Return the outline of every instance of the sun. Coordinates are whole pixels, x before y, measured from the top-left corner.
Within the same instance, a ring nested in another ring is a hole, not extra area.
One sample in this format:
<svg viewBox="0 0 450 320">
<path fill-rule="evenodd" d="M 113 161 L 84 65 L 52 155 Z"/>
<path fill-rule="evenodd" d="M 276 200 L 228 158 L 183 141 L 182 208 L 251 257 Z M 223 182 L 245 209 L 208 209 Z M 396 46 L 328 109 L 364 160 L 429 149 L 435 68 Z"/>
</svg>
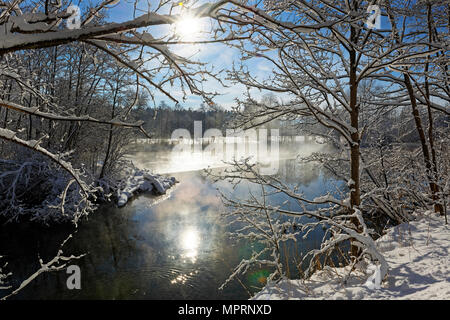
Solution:
<svg viewBox="0 0 450 320">
<path fill-rule="evenodd" d="M 193 41 L 199 38 L 200 34 L 202 30 L 202 23 L 200 19 L 194 17 L 188 16 L 181 18 L 178 22 L 175 23 L 175 33 L 184 41 Z"/>
</svg>

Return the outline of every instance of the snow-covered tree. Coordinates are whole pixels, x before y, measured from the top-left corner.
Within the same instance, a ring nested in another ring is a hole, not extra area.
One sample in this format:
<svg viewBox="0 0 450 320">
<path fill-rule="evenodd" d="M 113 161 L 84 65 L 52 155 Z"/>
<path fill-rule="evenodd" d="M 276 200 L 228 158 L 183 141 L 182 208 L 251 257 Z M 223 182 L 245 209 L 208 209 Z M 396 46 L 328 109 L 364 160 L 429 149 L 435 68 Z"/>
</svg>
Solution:
<svg viewBox="0 0 450 320">
<path fill-rule="evenodd" d="M 384 130 L 378 125 L 385 115 L 410 105 L 415 109 L 414 99 L 421 101 L 430 111 L 448 114 L 448 97 L 445 93 L 448 78 L 445 69 L 448 64 L 448 33 L 439 26 L 440 33 L 429 38 L 430 31 L 417 27 L 411 17 L 419 8 L 413 3 L 396 2 L 399 11 L 410 16 L 398 20 L 390 19 L 391 27 L 384 22 L 377 28 L 373 27 L 370 5 L 378 5 L 383 16 L 392 17 L 389 2 L 367 1 L 299 0 L 267 1 L 230 1 L 230 5 L 221 9 L 217 16 L 225 24 L 231 25 L 235 35 L 249 35 L 250 39 L 233 46 L 242 52 L 242 63 L 229 73 L 230 79 L 247 87 L 250 92 L 257 90 L 278 94 L 282 99 L 275 105 L 258 104 L 256 99 L 250 94 L 238 104 L 236 126 L 249 128 L 272 119 L 296 119 L 327 128 L 329 140 L 339 147 L 340 152 L 329 154 L 314 154 L 306 160 L 319 162 L 348 184 L 349 195 L 340 199 L 327 195 L 309 200 L 276 177 L 259 175 L 257 170 L 247 163 L 235 164 L 236 172 L 224 172 L 222 177 L 230 179 L 244 178 L 268 188 L 262 193 L 281 193 L 289 197 L 292 202 L 302 204 L 303 210 L 287 211 L 255 198 L 236 202 L 225 197 L 225 202 L 240 222 L 256 212 L 312 217 L 317 221 L 305 225 L 304 233 L 321 225 L 329 227 L 320 249 L 312 252 L 312 261 L 343 243 L 351 241 L 351 256 L 354 263 L 366 253 L 382 265 L 382 278 L 386 275 L 387 267 L 371 241 L 372 230 L 366 227 L 364 217 L 375 208 L 394 221 L 408 220 L 408 213 L 394 210 L 388 194 L 390 187 L 382 185 L 375 173 L 371 154 L 362 148 L 362 142 L 373 128 Z M 412 92 L 407 80 L 411 73 L 408 69 L 418 68 L 423 85 L 418 85 Z M 263 236 L 271 225 L 263 215 L 259 224 L 249 222 L 253 231 Z M 257 74 L 252 67 L 259 64 L 272 68 L 271 73 Z M 308 204 L 329 204 L 331 208 L 312 211 L 307 209 Z M 275 243 L 283 239 L 279 233 L 273 240 L 272 248 L 276 248 Z M 431 91 L 430 81 L 433 77 L 436 87 Z M 254 113 L 247 105 L 257 103 Z M 432 75 L 431 67 L 442 76 Z M 432 203 L 438 201 L 433 190 Z M 426 164 L 427 172 L 431 171 L 431 165 Z M 442 15 L 448 17 L 447 7 Z M 414 119 L 418 120 L 418 115 L 414 110 Z M 274 263 L 279 264 L 274 253 Z M 398 41 L 399 33 L 404 41 Z M 432 163 L 429 155 L 427 162 Z M 439 18 L 441 24 L 445 19 Z"/>
<path fill-rule="evenodd" d="M 155 94 L 160 94 L 177 103 L 179 98 L 191 94 L 198 94 L 208 101 L 216 94 L 203 89 L 200 84 L 206 77 L 216 77 L 215 73 L 199 61 L 192 61 L 173 53 L 169 45 L 184 43 L 182 39 L 169 28 L 162 29 L 161 26 L 169 26 L 186 17 L 214 17 L 223 2 L 198 5 L 194 2 L 183 6 L 165 1 L 148 4 L 144 13 L 136 2 L 131 19 L 120 23 L 108 20 L 105 15 L 118 1 L 108 0 L 81 8 L 80 16 L 66 1 L 24 1 L 2 2 L 0 6 L 0 25 L 2 29 L 0 44 L 0 85 L 7 89 L 1 94 L 0 105 L 3 116 L 3 126 L 0 130 L 0 138 L 42 154 L 63 168 L 76 182 L 69 191 L 77 188 L 86 205 L 86 214 L 92 204 L 88 198 L 99 191 L 82 178 L 82 168 L 72 166 L 63 153 L 76 149 L 78 139 L 95 124 L 101 130 L 106 130 L 107 145 L 100 174 L 101 179 L 110 162 L 112 131 L 117 128 L 135 129 L 150 137 L 140 122 L 134 123 L 127 120 L 130 111 L 136 103 L 140 91 L 145 90 L 153 100 Z M 120 85 L 135 88 L 136 97 L 126 105 L 117 106 L 116 99 L 102 100 L 108 93 L 112 70 L 118 68 L 110 63 L 116 64 L 129 75 L 133 74 L 134 81 Z M 14 181 L 18 183 L 23 180 L 19 171 L 11 170 L 1 175 L 2 179 L 16 177 Z M 212 41 L 229 41 L 234 37 L 218 31 Z M 15 196 L 14 183 L 9 190 L 8 201 L 13 205 Z M 98 108 L 103 102 L 112 103 L 112 111 Z M 181 94 L 174 95 L 170 88 L 177 84 L 181 89 Z M 103 148 L 99 146 L 93 153 L 101 152 Z M 92 144 L 104 144 L 100 141 L 93 141 Z"/>
<path fill-rule="evenodd" d="M 177 3 L 169 1 L 152 1 L 143 7 L 138 1 L 130 5 L 130 19 L 120 22 L 112 21 L 108 16 L 108 11 L 118 4 L 117 0 L 95 1 L 88 5 L 82 3 L 79 9 L 67 1 L 36 0 L 0 1 L 0 88 L 0 109 L 2 121 L 0 131 L 0 188 L 0 215 L 10 221 L 26 217 L 46 223 L 64 221 L 74 222 L 95 209 L 98 196 L 107 197 L 109 192 L 106 173 L 111 172 L 112 164 L 121 155 L 119 146 L 124 143 L 123 129 L 131 129 L 150 137 L 141 123 L 130 120 L 130 111 L 143 91 L 154 101 L 157 94 L 177 103 L 189 94 L 199 95 L 209 102 L 216 94 L 200 86 L 205 78 L 217 78 L 216 72 L 200 61 L 191 60 L 175 54 L 170 46 L 187 42 L 174 32 L 170 27 L 186 17 L 213 18 L 225 1 L 200 4 L 196 1 Z M 59 270 L 67 259 L 59 252 L 55 259 L 47 263 L 41 262 L 41 269 L 24 283 L 19 289 L 28 284 L 31 279 L 44 271 Z M 211 42 L 234 40 L 234 35 L 216 31 Z M 134 99 L 124 99 L 126 90 L 135 92 Z M 0 269 L 0 284 L 3 288 L 4 275 Z M 96 171 L 98 161 L 102 164 L 100 170 Z M 181 89 L 174 92 L 175 85 Z M 63 260 L 62 265 L 54 266 Z"/>
</svg>

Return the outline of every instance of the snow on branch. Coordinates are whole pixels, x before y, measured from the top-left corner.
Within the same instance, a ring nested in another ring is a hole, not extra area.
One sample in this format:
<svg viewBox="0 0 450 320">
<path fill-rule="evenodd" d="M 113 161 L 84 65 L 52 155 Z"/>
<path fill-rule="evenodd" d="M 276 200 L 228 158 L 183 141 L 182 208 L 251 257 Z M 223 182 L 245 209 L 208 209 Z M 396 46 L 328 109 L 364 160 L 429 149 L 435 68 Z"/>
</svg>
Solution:
<svg viewBox="0 0 450 320">
<path fill-rule="evenodd" d="M 278 280 L 286 277 L 279 249 L 282 242 L 291 241 L 295 242 L 301 237 L 305 238 L 317 229 L 327 230 L 324 235 L 319 249 L 309 251 L 297 264 L 299 268 L 305 263 L 309 262 L 307 269 L 302 271 L 307 278 L 316 270 L 320 258 L 325 256 L 325 263 L 333 250 L 338 252 L 350 242 L 361 249 L 361 254 L 354 264 L 364 258 L 379 264 L 379 275 L 383 280 L 388 271 L 389 267 L 384 257 L 377 249 L 372 237 L 373 231 L 367 227 L 360 210 L 356 208 L 350 209 L 348 200 L 338 200 L 330 194 L 312 199 L 307 199 L 290 187 L 274 176 L 263 176 L 258 173 L 256 165 L 251 165 L 246 161 L 233 161 L 233 168 L 217 173 L 207 170 L 208 175 L 215 180 L 226 180 L 234 184 L 246 181 L 261 187 L 261 194 L 255 195 L 251 190 L 248 199 L 236 199 L 223 192 L 219 192 L 227 210 L 222 215 L 229 225 L 240 226 L 237 230 L 231 233 L 232 237 L 237 240 L 246 239 L 264 244 L 262 249 L 253 253 L 249 259 L 243 259 L 230 276 L 221 287 L 222 288 L 238 275 L 247 272 L 252 266 L 264 264 L 275 268 L 268 280 Z M 281 204 L 271 204 L 270 196 L 281 193 L 289 197 Z M 289 201 L 300 204 L 300 209 L 289 209 L 287 205 Z M 331 205 L 312 209 L 310 205 L 322 205 L 327 203 Z"/>
<path fill-rule="evenodd" d="M 89 197 L 90 187 L 81 179 L 79 175 L 76 171 L 71 164 L 63 160 L 58 156 L 48 151 L 44 148 L 39 145 L 39 141 L 33 140 L 29 141 L 23 140 L 17 137 L 15 132 L 7 129 L 0 128 L 0 138 L 13 142 L 30 149 L 35 150 L 40 153 L 46 156 L 52 160 L 64 169 L 73 177 L 84 193 L 87 199 Z"/>
<path fill-rule="evenodd" d="M 134 19 L 120 23 L 109 23 L 99 26 L 90 26 L 85 23 L 80 29 L 66 30 L 49 30 L 45 33 L 41 23 L 35 26 L 35 23 L 31 24 L 28 23 L 36 20 L 31 20 L 36 15 L 22 15 L 20 19 L 16 18 L 12 21 L 5 22 L 6 28 L 6 35 L 3 35 L 0 41 L 0 54 L 3 54 L 19 50 L 32 49 L 71 43 L 72 42 L 99 38 L 113 34 L 121 33 L 145 27 L 161 25 L 172 24 L 180 19 L 180 15 L 166 15 L 150 12 Z M 204 4 L 196 8 L 191 8 L 189 11 L 191 15 L 199 18 L 204 17 L 213 17 L 219 8 L 229 1 L 220 1 L 214 4 Z M 26 34 L 14 34 L 26 31 Z M 52 26 L 46 25 L 47 29 Z M 89 20 L 91 15 L 86 18 Z"/>
<path fill-rule="evenodd" d="M 39 111 L 39 107 L 27 107 L 8 101 L 0 100 L 0 106 L 13 110 L 25 113 L 31 115 L 51 120 L 60 121 L 88 122 L 103 124 L 109 124 L 115 126 L 125 127 L 132 128 L 137 128 L 149 138 L 152 137 L 142 128 L 143 121 L 135 123 L 127 123 L 122 121 L 116 120 L 99 120 L 92 117 L 88 115 L 82 116 L 60 115 Z"/>
<path fill-rule="evenodd" d="M 2 297 L 0 297 L 0 300 L 5 300 L 17 294 L 27 286 L 41 274 L 47 272 L 53 272 L 62 270 L 66 269 L 69 262 L 75 259 L 79 259 L 85 256 L 87 254 L 64 256 L 62 248 L 73 236 L 71 233 L 62 243 L 59 248 L 56 255 L 52 259 L 45 263 L 40 257 L 39 260 L 40 268 L 26 279 L 15 289 L 13 291 Z M 1 272 L 0 275 L 1 278 Z"/>
<path fill-rule="evenodd" d="M 12 286 L 8 286 L 6 280 L 7 282 L 7 278 L 13 274 L 11 272 L 7 273 L 3 270 L 7 267 L 8 263 L 6 261 L 6 263 L 2 265 L 0 263 L 0 290 L 4 290 L 12 288 L 10 287 Z M 4 257 L 0 256 L 0 260 Z"/>
</svg>

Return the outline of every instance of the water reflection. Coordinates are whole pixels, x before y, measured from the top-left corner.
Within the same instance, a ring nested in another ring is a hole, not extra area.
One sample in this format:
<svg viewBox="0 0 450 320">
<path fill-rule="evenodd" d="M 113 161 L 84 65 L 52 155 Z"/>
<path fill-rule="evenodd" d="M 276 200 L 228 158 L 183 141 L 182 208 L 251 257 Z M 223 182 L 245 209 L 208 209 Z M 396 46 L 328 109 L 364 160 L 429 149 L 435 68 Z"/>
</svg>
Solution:
<svg viewBox="0 0 450 320">
<path fill-rule="evenodd" d="M 173 175 L 180 181 L 163 202 L 151 195 L 144 195 L 134 199 L 125 207 L 104 206 L 80 224 L 79 229 L 65 251 L 71 254 L 87 253 L 86 257 L 74 263 L 80 266 L 82 273 L 82 290 L 67 290 L 65 285 L 67 276 L 64 272 L 44 274 L 18 295 L 16 299 L 231 299 L 248 299 L 248 294 L 239 282 L 234 281 L 223 290 L 217 290 L 241 259 L 249 257 L 259 244 L 243 242 L 237 244 L 227 236 L 227 228 L 219 217 L 223 207 L 216 188 L 233 196 L 243 198 L 258 187 L 244 183 L 236 188 L 225 182 L 213 183 L 204 177 L 200 171 L 189 172 L 179 172 Z M 15 287 L 37 267 L 37 253 L 46 261 L 56 252 L 58 244 L 72 231 L 70 227 L 39 228 L 27 225 L 12 226 L 0 226 L 0 252 L 8 257 L 9 265 L 14 272 Z M 339 185 L 329 175 L 311 165 L 301 165 L 293 159 L 280 162 L 280 175 L 286 180 L 299 183 L 306 196 L 313 197 L 327 190 L 333 190 Z M 269 272 L 265 269 L 251 271 L 242 281 L 248 288 L 262 287 Z M 302 240 L 298 243 L 297 254 L 317 246 L 316 240 Z M 280 204 L 286 199 L 278 194 L 273 200 Z"/>
<path fill-rule="evenodd" d="M 191 260 L 193 264 L 194 263 L 196 262 L 196 258 L 198 253 L 197 250 L 200 240 L 198 232 L 193 228 L 191 227 L 190 229 L 185 231 L 181 234 L 180 245 L 184 253 L 182 254 L 183 258 L 187 258 Z"/>
</svg>

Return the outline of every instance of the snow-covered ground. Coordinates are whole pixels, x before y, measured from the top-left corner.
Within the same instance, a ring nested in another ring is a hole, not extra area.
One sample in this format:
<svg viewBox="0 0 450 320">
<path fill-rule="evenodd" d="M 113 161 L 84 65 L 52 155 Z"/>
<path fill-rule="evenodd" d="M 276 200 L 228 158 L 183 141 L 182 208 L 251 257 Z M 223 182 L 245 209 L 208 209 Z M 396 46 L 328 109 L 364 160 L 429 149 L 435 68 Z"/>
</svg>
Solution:
<svg viewBox="0 0 450 320">
<path fill-rule="evenodd" d="M 153 174 L 148 170 L 140 170 L 136 169 L 131 176 L 130 175 L 124 183 L 124 187 L 118 190 L 117 199 L 117 203 L 119 207 L 124 206 L 132 196 L 142 192 L 146 192 L 153 191 L 158 194 L 165 194 L 167 189 L 171 187 L 178 181 L 173 177 L 165 177 L 157 174 Z"/>
<path fill-rule="evenodd" d="M 449 226 L 444 224 L 444 219 L 428 212 L 418 217 L 415 221 L 403 224 L 391 229 L 382 237 L 376 241 L 379 250 L 385 257 L 390 267 L 388 275 L 380 289 L 370 289 L 364 284 L 370 275 L 357 270 L 344 286 L 342 279 L 348 274 L 348 268 L 329 268 L 316 272 L 309 280 L 285 280 L 275 285 L 268 285 L 253 298 L 263 300 L 296 299 L 417 299 L 425 300 L 432 299 L 450 299 L 450 270 L 449 245 L 450 237 Z"/>
</svg>

